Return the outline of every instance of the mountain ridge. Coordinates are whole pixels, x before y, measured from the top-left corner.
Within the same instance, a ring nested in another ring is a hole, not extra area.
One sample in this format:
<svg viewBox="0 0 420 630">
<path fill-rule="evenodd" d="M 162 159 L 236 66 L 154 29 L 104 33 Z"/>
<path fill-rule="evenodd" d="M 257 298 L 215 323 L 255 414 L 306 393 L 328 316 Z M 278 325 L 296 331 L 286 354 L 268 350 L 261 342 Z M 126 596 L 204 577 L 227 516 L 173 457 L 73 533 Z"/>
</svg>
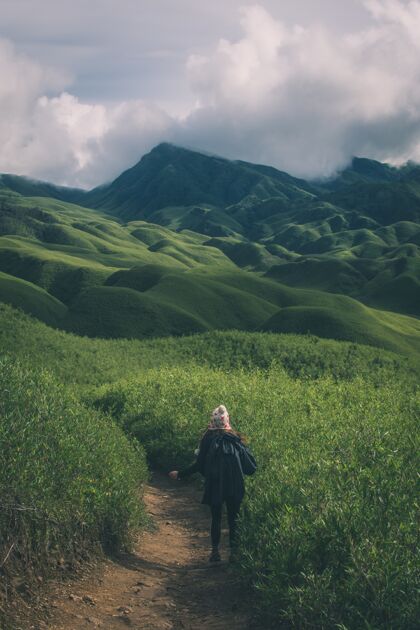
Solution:
<svg viewBox="0 0 420 630">
<path fill-rule="evenodd" d="M 389 322 L 363 306 L 418 318 L 420 314 L 420 167 L 411 164 L 398 168 L 363 158 L 354 158 L 352 164 L 334 179 L 306 182 L 266 165 L 255 165 L 196 152 L 165 143 L 158 146 L 109 184 L 85 192 L 9 175 L 0 176 L 0 298 L 56 324 L 80 334 L 126 337 L 189 333 L 216 328 L 268 329 L 301 332 L 380 344 L 382 339 L 387 347 L 409 347 L 417 326 L 395 316 L 395 330 L 406 330 L 408 337 L 389 340 Z M 357 301 L 361 308 L 353 310 L 353 302 L 341 301 L 340 294 Z"/>
<path fill-rule="evenodd" d="M 145 218 L 132 213 L 131 206 L 133 202 L 137 212 L 142 209 L 149 213 L 165 207 L 167 199 L 154 195 L 153 200 L 149 199 L 154 190 L 143 192 L 141 188 L 143 184 L 150 185 L 150 181 L 158 176 L 159 182 L 167 177 L 173 184 L 173 177 L 180 174 L 175 170 L 177 166 L 184 170 L 190 169 L 190 178 L 199 176 L 191 192 L 185 186 L 179 191 L 171 190 L 169 202 L 172 207 L 178 199 L 182 206 L 204 203 L 221 207 L 231 206 L 253 195 L 253 201 L 274 198 L 281 199 L 285 193 L 287 199 L 311 196 L 321 198 L 330 196 L 354 185 L 394 183 L 420 185 L 420 165 L 411 162 L 399 167 L 366 158 L 354 157 L 348 166 L 334 175 L 324 179 L 305 180 L 291 175 L 272 166 L 252 163 L 241 160 L 230 160 L 221 156 L 186 148 L 163 141 L 145 155 L 135 164 L 110 181 L 88 190 L 58 185 L 28 177 L 9 174 L 0 174 L 0 187 L 27 196 L 49 197 L 107 211 L 116 216 L 120 214 L 125 218 Z M 221 182 L 215 181 L 214 174 L 220 175 L 221 170 L 228 173 L 225 177 L 225 188 L 216 193 L 213 189 Z M 241 176 L 245 171 L 250 180 L 243 183 L 243 189 L 236 181 L 236 188 L 230 181 Z M 200 172 L 198 162 L 205 166 L 207 173 Z M 122 199 L 118 198 L 122 187 L 125 191 Z"/>
</svg>

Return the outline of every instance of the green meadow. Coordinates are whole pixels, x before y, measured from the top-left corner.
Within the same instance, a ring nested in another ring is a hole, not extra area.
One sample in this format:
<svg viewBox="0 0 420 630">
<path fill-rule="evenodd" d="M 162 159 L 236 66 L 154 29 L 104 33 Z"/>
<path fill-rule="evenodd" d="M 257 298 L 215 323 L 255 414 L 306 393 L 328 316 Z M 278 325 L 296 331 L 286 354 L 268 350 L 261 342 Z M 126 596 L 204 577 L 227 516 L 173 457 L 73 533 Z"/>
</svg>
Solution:
<svg viewBox="0 0 420 630">
<path fill-rule="evenodd" d="M 231 412 L 234 426 L 247 435 L 260 469 L 249 481 L 240 520 L 240 545 L 236 569 L 253 592 L 259 613 L 267 627 L 410 630 L 418 624 L 418 457 L 420 313 L 419 232 L 420 192 L 416 165 L 397 169 L 361 158 L 331 181 L 305 182 L 269 167 L 229 161 L 162 144 L 114 181 L 93 191 L 71 190 L 12 176 L 0 176 L 0 577 L 0 627 L 14 628 L 8 599 L 41 576 L 46 579 L 102 553 L 129 548 L 135 532 L 146 523 L 141 498 L 150 466 L 167 470 L 190 462 L 211 409 L 223 402 Z"/>
<path fill-rule="evenodd" d="M 240 268 L 216 246 L 206 244 L 205 236 L 189 231 L 175 232 L 165 227 L 140 221 L 121 224 L 105 215 L 61 201 L 22 197 L 8 192 L 5 196 L 6 209 L 0 223 L 0 288 L 2 301 L 18 308 L 57 328 L 84 336 L 108 338 L 144 338 L 188 334 L 213 330 L 233 330 L 311 333 L 321 337 L 352 341 L 407 353 L 418 352 L 419 326 L 417 317 L 370 307 L 350 296 L 319 289 L 289 286 L 276 278 L 278 265 L 266 273 Z M 417 295 L 410 290 L 411 300 Z M 328 278 L 328 269 L 322 274 Z"/>
<path fill-rule="evenodd" d="M 139 492 L 147 477 L 146 464 L 166 470 L 190 462 L 211 408 L 221 400 L 231 409 L 234 425 L 247 435 L 260 465 L 258 475 L 249 482 L 240 525 L 240 553 L 237 567 L 255 591 L 257 605 L 267 624 L 285 623 L 297 627 L 347 628 L 366 627 L 415 628 L 416 619 L 416 481 L 419 365 L 413 358 L 360 344 L 320 339 L 314 336 L 229 331 L 147 340 L 95 340 L 56 330 L 7 305 L 0 307 L 2 403 L 1 414 L 2 461 L 0 484 L 6 508 L 0 523 L 2 538 L 0 552 L 4 558 L 13 543 L 19 550 L 2 573 L 11 587 L 18 574 L 51 576 L 64 565 L 70 568 L 102 550 L 129 547 L 131 535 L 144 522 Z"/>
<path fill-rule="evenodd" d="M 150 461 L 167 469 L 190 462 L 215 399 L 223 400 L 233 412 L 234 425 L 249 438 L 259 464 L 258 475 L 249 482 L 246 502 L 241 512 L 239 569 L 256 591 L 262 618 L 268 623 L 304 628 L 415 628 L 418 609 L 416 547 L 418 536 L 416 515 L 418 447 L 419 400 L 414 388 L 397 380 L 375 383 L 367 376 L 342 381 L 325 375 L 317 379 L 292 378 L 282 369 L 225 372 L 224 368 L 192 366 L 151 370 L 140 376 L 101 390 L 95 406 L 112 412 L 121 427 L 145 445 Z"/>
</svg>

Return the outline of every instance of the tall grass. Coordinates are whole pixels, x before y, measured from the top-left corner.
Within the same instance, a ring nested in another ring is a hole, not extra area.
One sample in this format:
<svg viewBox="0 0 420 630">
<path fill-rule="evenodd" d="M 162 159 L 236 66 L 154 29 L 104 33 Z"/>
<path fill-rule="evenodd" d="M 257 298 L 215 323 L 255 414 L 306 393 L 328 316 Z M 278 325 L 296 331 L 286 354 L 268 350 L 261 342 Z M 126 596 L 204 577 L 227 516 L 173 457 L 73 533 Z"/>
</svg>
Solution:
<svg viewBox="0 0 420 630">
<path fill-rule="evenodd" d="M 402 377 L 413 382 L 418 379 L 420 361 L 376 348 L 352 343 L 323 339 L 307 335 L 286 335 L 267 333 L 249 333 L 237 331 L 211 332 L 178 338 L 171 337 L 151 340 L 106 340 L 85 338 L 53 329 L 18 310 L 0 303 L 0 349 L 30 363 L 35 367 L 41 369 L 46 366 L 63 382 L 76 385 L 80 388 L 97 386 L 127 378 L 134 374 L 156 367 L 193 364 L 221 367 L 227 371 L 240 368 L 248 369 L 278 367 L 294 377 L 317 378 L 328 374 L 337 379 L 353 379 L 356 374 L 380 381 Z"/>
<path fill-rule="evenodd" d="M 0 573 L 0 627 L 1 623 L 1 605 L 17 574 L 30 580 L 32 574 L 41 575 L 50 573 L 60 566 L 70 565 L 102 547 L 108 549 L 129 545 L 132 528 L 138 524 L 143 515 L 140 497 L 140 486 L 148 478 L 143 450 L 137 443 L 128 439 L 112 420 L 82 405 L 75 396 L 46 371 L 29 369 L 18 361 L 3 357 L 0 361 Z"/>
<path fill-rule="evenodd" d="M 124 428 L 143 442 L 152 462 L 167 468 L 181 466 L 192 460 L 192 454 L 212 408 L 222 402 L 230 408 L 236 427 L 248 435 L 259 464 L 259 472 L 248 484 L 247 499 L 243 507 L 240 530 L 241 568 L 258 592 L 261 609 L 271 622 L 298 628 L 416 628 L 418 600 L 416 594 L 417 492 L 419 396 L 414 387 L 397 381 L 379 384 L 366 378 L 342 382 L 326 376 L 315 381 L 292 379 L 282 370 L 225 373 L 221 370 L 195 367 L 153 370 L 128 383 L 104 388 L 97 401 L 98 406 L 111 410 Z"/>
<path fill-rule="evenodd" d="M 113 548 L 129 543 L 131 529 L 141 516 L 137 490 L 147 476 L 144 453 L 137 440 L 144 446 L 150 463 L 167 469 L 189 464 L 213 406 L 224 402 L 231 411 L 235 426 L 248 435 L 259 464 L 258 474 L 249 483 L 240 523 L 240 569 L 256 590 L 267 625 L 303 628 L 385 628 L 408 629 L 416 627 L 416 550 L 416 467 L 418 463 L 416 433 L 419 413 L 416 362 L 378 349 L 302 336 L 221 332 L 181 338 L 143 341 L 107 341 L 84 339 L 51 329 L 5 306 L 0 309 L 0 344 L 18 358 L 0 360 L 0 571 L 3 585 L 12 583 L 15 574 L 48 573 L 61 564 L 70 565 L 100 545 Z M 47 363 L 55 376 L 42 369 Z"/>
</svg>

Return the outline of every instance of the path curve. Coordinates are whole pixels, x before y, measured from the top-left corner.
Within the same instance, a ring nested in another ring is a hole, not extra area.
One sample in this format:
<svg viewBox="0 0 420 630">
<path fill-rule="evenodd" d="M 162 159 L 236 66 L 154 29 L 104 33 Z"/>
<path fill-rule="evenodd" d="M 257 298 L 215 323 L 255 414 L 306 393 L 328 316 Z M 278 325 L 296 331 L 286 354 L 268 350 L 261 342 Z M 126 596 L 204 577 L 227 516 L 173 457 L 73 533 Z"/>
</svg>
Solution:
<svg viewBox="0 0 420 630">
<path fill-rule="evenodd" d="M 223 532 L 221 549 L 223 562 L 215 566 L 208 563 L 209 549 L 209 516 L 207 507 L 200 504 L 201 495 L 193 485 L 172 481 L 161 474 L 155 473 L 145 495 L 147 509 L 153 520 L 154 528 L 140 535 L 134 551 L 106 561 L 99 574 L 60 588 L 51 603 L 52 618 L 47 627 L 53 630 L 75 630 L 92 628 L 119 629 L 126 627 L 151 630 L 244 630 L 257 627 L 249 603 L 249 597 L 228 562 L 227 531 Z"/>
</svg>

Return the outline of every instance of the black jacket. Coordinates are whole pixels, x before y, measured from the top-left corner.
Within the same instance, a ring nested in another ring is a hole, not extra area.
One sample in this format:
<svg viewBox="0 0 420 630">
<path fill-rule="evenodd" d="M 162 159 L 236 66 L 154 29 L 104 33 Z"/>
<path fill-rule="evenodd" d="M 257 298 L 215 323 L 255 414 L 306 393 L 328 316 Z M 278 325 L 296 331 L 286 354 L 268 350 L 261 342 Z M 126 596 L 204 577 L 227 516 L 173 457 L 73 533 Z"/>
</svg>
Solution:
<svg viewBox="0 0 420 630">
<path fill-rule="evenodd" d="M 199 472 L 206 478 L 202 503 L 210 505 L 218 505 L 228 498 L 234 499 L 238 504 L 242 501 L 245 489 L 244 482 L 244 474 L 253 474 L 256 469 L 256 462 L 250 451 L 241 441 L 240 437 L 227 431 L 209 431 L 202 437 L 196 461 L 193 465 L 179 472 L 178 477 L 181 479 Z"/>
</svg>

